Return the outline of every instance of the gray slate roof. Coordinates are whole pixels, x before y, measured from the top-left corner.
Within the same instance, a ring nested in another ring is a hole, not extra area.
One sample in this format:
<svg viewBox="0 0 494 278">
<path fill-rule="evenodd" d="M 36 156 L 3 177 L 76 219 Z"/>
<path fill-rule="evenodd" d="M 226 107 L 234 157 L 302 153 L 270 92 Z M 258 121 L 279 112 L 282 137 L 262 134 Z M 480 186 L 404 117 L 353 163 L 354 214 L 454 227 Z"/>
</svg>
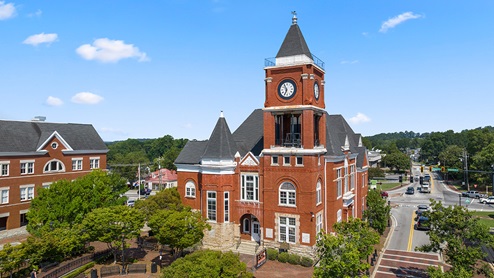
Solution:
<svg viewBox="0 0 494 278">
<path fill-rule="evenodd" d="M 17 152 L 21 153 L 28 152 L 35 152 L 55 131 L 75 150 L 83 151 L 88 150 L 107 151 L 108 149 L 106 145 L 101 138 L 92 125 L 88 124 L 58 123 L 54 123 L 34 121 L 18 121 L 0 120 L 0 153 L 8 153 Z"/>
<path fill-rule="evenodd" d="M 292 24 L 276 56 L 276 58 L 285 57 L 304 54 L 309 58 L 313 59 L 307 44 L 298 25 L 296 24 Z"/>
<path fill-rule="evenodd" d="M 209 140 L 203 141 L 189 141 L 183 149 L 175 161 L 176 164 L 200 164 L 202 158 L 221 157 L 233 157 L 237 150 L 243 158 L 250 151 L 256 156 L 260 154 L 263 148 L 263 109 L 255 109 L 249 116 L 239 127 L 233 134 L 234 143 L 231 142 L 232 138 L 228 138 L 227 134 L 223 134 L 224 136 L 217 135 L 217 130 L 224 130 L 220 134 L 230 130 L 223 118 L 219 119 L 214 131 Z M 348 137 L 351 153 L 358 153 L 357 166 L 362 168 L 365 151 L 365 147 L 358 147 L 358 141 L 359 135 L 355 133 L 345 120 L 342 115 L 330 115 L 326 113 L 327 120 L 326 125 L 327 134 L 326 147 L 327 151 L 326 155 L 333 156 L 343 156 L 344 154 L 341 149 L 345 142 L 345 138 Z M 234 145 L 237 149 L 231 149 Z M 225 145 L 225 141 L 230 142 Z"/>
<path fill-rule="evenodd" d="M 209 139 L 205 150 L 202 158 L 233 159 L 237 149 L 233 136 L 224 117 L 220 117 Z"/>
</svg>

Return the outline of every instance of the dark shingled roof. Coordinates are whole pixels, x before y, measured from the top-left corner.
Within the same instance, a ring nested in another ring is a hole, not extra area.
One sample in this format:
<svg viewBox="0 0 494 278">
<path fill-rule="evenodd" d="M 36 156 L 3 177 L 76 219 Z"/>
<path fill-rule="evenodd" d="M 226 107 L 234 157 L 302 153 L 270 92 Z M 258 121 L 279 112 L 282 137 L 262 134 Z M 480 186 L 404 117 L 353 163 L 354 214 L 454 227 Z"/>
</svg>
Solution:
<svg viewBox="0 0 494 278">
<path fill-rule="evenodd" d="M 356 147 L 358 146 L 358 142 L 355 142 L 355 134 L 342 115 L 330 115 L 326 113 L 327 120 L 326 123 L 327 136 L 326 141 L 326 148 L 328 152 L 327 155 L 343 155 L 341 148 L 345 144 L 345 140 L 348 135 L 348 141 L 350 146 L 350 150 L 352 153 L 357 152 Z"/>
<path fill-rule="evenodd" d="M 89 151 L 93 150 L 102 151 L 108 150 L 106 145 L 101 138 L 92 125 L 88 124 L 58 123 L 54 123 L 34 121 L 16 121 L 0 120 L 0 153 L 5 152 L 34 152 L 56 131 L 70 146 L 74 150 Z"/>
<path fill-rule="evenodd" d="M 234 139 L 237 144 L 239 153 L 243 158 L 248 152 L 252 152 L 256 156 L 260 155 L 263 148 L 263 113 L 262 109 L 255 109 L 249 116 L 237 129 L 233 134 Z"/>
<path fill-rule="evenodd" d="M 275 58 L 286 57 L 304 54 L 309 58 L 313 59 L 307 44 L 298 25 L 296 24 L 292 24 Z"/>
<path fill-rule="evenodd" d="M 200 164 L 202 155 L 203 155 L 207 145 L 208 141 L 198 141 L 194 140 L 192 141 L 188 141 L 178 156 L 175 161 L 176 164 Z"/>
<path fill-rule="evenodd" d="M 210 159 L 212 158 L 227 159 L 233 159 L 237 150 L 236 144 L 224 117 L 220 117 L 208 141 L 206 148 L 202 157 Z"/>
</svg>

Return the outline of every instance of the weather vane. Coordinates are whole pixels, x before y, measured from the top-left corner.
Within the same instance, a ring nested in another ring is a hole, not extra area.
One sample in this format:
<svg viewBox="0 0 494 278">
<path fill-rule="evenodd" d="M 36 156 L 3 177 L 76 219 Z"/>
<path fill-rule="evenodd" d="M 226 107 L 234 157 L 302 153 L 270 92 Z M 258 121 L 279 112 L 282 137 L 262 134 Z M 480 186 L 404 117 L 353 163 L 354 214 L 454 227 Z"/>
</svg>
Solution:
<svg viewBox="0 0 494 278">
<path fill-rule="evenodd" d="M 295 15 L 297 15 L 296 11 L 293 11 L 291 12 L 293 16 L 292 20 L 292 24 L 297 24 L 297 16 Z"/>
</svg>

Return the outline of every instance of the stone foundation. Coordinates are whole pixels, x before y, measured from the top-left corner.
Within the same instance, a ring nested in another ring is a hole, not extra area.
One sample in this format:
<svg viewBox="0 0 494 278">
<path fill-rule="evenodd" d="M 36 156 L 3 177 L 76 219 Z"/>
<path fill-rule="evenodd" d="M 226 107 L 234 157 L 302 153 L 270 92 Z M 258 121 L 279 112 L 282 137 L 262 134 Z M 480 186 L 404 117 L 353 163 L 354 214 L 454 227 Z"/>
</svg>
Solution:
<svg viewBox="0 0 494 278">
<path fill-rule="evenodd" d="M 289 248 L 288 253 L 295 254 L 302 256 L 312 258 L 310 259 L 316 260 L 317 257 L 316 246 L 309 246 L 297 244 L 289 244 Z M 272 248 L 278 250 L 280 249 L 280 242 L 265 240 L 264 241 L 264 247 L 267 248 Z"/>
<path fill-rule="evenodd" d="M 202 242 L 204 248 L 215 250 L 220 250 L 225 251 L 232 247 L 235 243 L 235 227 L 239 225 L 232 223 L 209 223 L 211 230 L 209 231 L 206 230 Z"/>
</svg>

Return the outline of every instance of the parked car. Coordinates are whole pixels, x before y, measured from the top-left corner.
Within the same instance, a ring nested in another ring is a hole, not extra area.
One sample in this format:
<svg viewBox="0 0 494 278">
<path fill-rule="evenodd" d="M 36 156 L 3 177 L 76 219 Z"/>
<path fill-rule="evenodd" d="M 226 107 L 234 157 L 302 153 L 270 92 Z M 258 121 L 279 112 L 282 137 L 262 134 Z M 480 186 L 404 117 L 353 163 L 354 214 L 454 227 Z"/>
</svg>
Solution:
<svg viewBox="0 0 494 278">
<path fill-rule="evenodd" d="M 132 207 L 135 205 L 135 200 L 127 200 L 127 206 Z"/>
<path fill-rule="evenodd" d="M 429 218 L 424 216 L 420 216 L 417 220 L 417 221 L 414 226 L 414 229 L 419 230 L 430 230 L 430 225 Z"/>
<path fill-rule="evenodd" d="M 481 196 L 481 194 L 477 191 L 468 191 L 466 192 L 462 192 L 462 196 L 464 197 L 475 198 L 480 198 Z"/>
<path fill-rule="evenodd" d="M 421 204 L 417 206 L 417 209 L 421 209 L 428 210 L 429 209 L 429 205 L 423 204 Z"/>
<path fill-rule="evenodd" d="M 389 197 L 389 195 L 387 191 L 381 191 L 381 197 L 385 198 Z"/>
<path fill-rule="evenodd" d="M 490 196 L 488 197 L 483 197 L 479 199 L 479 202 L 485 204 L 494 204 L 494 196 Z"/>
<path fill-rule="evenodd" d="M 415 191 L 413 187 L 409 187 L 407 188 L 405 193 L 408 194 L 414 194 L 414 190 Z"/>
</svg>

